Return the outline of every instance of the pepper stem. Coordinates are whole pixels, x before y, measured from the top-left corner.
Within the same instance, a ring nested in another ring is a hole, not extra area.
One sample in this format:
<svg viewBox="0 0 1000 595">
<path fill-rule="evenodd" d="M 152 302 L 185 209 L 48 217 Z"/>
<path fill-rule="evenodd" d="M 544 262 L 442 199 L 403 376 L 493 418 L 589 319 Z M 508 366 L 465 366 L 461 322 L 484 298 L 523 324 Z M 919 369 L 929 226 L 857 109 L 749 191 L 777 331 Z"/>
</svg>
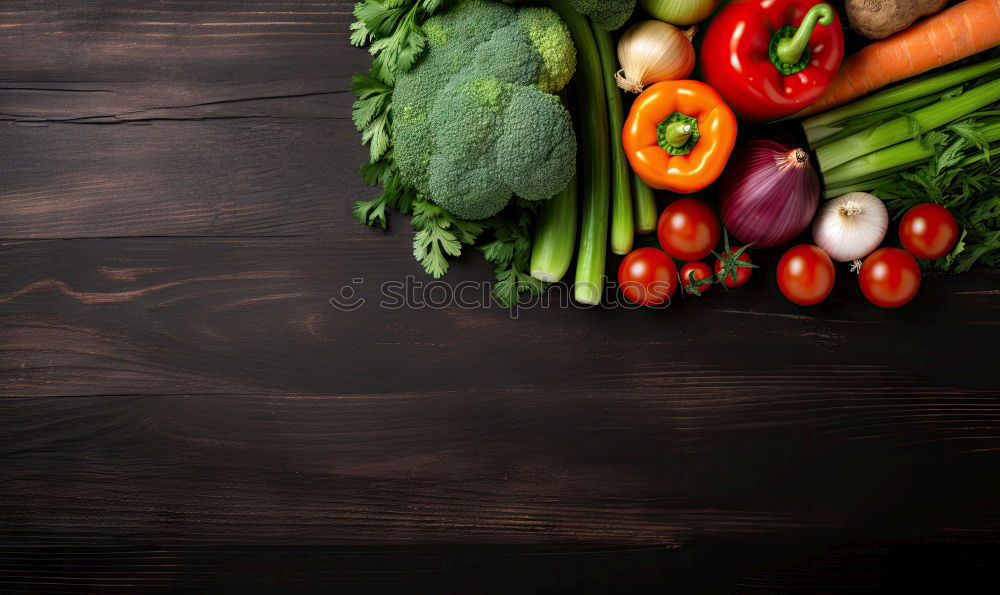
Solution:
<svg viewBox="0 0 1000 595">
<path fill-rule="evenodd" d="M 670 155 L 684 155 L 690 152 L 697 143 L 700 137 L 697 119 L 678 112 L 675 112 L 659 123 L 657 127 L 657 141 L 659 146 Z"/>
<path fill-rule="evenodd" d="M 822 26 L 829 26 L 833 21 L 834 11 L 830 5 L 821 3 L 814 6 L 805 14 L 799 26 L 792 37 L 782 39 L 778 42 L 776 50 L 777 57 L 783 64 L 792 65 L 799 63 L 815 28 L 817 23 Z"/>
<path fill-rule="evenodd" d="M 667 142 L 674 147 L 681 147 L 687 143 L 691 135 L 692 129 L 690 123 L 678 122 L 672 122 L 665 128 L 665 137 Z"/>
</svg>

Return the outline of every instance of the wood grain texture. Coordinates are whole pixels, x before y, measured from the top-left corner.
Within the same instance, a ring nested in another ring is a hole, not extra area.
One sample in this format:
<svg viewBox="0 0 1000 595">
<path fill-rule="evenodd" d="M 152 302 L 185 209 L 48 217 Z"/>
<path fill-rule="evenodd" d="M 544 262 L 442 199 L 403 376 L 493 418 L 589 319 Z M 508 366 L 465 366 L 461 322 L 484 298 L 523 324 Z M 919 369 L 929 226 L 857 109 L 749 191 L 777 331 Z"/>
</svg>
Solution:
<svg viewBox="0 0 1000 595">
<path fill-rule="evenodd" d="M 365 69 L 366 54 L 347 45 L 350 2 L 55 1 L 0 4 L 0 241 L 0 592 L 153 592 L 609 592 L 614 588 L 683 592 L 860 591 L 957 586 L 997 581 L 1000 426 L 1000 381 L 988 362 L 998 322 L 997 270 L 926 279 L 917 301 L 895 312 L 870 308 L 844 268 L 831 300 L 811 309 L 788 304 L 774 286 L 775 251 L 754 253 L 762 267 L 745 289 L 703 300 L 679 300 L 667 311 L 535 307 L 511 312 L 495 307 L 394 309 L 379 307 L 382 283 L 425 278 L 410 254 L 411 231 L 396 217 L 388 234 L 359 225 L 348 215 L 351 201 L 372 194 L 355 176 L 364 155 L 349 119 L 348 76 Z M 491 278 L 482 258 L 468 253 L 449 272 L 450 284 Z M 348 285 L 367 303 L 352 312 L 330 303 Z"/>
<path fill-rule="evenodd" d="M 6 57 L 0 76 L 0 123 L 0 146 L 11 147 L 0 166 L 1 238 L 44 238 L 134 236 L 356 234 L 357 227 L 337 215 L 337 207 L 369 193 L 356 175 L 364 153 L 353 149 L 358 139 L 350 120 L 349 76 L 365 70 L 366 53 L 349 49 L 346 34 L 352 3 L 151 2 L 148 9 L 125 2 L 5 2 L 0 8 L 0 54 Z"/>
</svg>

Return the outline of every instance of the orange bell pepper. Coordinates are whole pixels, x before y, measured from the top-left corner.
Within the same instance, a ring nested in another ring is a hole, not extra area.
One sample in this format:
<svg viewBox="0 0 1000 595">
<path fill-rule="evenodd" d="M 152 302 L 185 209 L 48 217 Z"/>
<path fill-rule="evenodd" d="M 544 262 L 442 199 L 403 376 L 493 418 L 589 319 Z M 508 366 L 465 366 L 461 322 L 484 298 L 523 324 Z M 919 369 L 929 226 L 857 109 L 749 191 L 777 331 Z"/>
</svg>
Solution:
<svg viewBox="0 0 1000 595">
<path fill-rule="evenodd" d="M 722 172 L 736 141 L 737 125 L 735 116 L 716 91 L 706 84 L 691 80 L 662 81 L 649 87 L 636 98 L 624 126 L 622 140 L 625 152 L 634 171 L 649 187 L 685 194 L 699 191 L 714 182 Z"/>
</svg>

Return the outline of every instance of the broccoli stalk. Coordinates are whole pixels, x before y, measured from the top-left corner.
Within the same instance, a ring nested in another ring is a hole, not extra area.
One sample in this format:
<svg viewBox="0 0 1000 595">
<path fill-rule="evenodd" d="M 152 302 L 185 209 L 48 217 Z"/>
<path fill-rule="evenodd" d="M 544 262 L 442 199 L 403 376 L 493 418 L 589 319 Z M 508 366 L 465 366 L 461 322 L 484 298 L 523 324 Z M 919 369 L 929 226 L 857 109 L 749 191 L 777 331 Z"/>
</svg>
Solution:
<svg viewBox="0 0 1000 595">
<path fill-rule="evenodd" d="M 550 4 L 560 15 L 567 26 L 577 48 L 578 58 L 574 87 L 580 119 L 580 145 L 587 148 L 582 155 L 582 170 L 579 176 L 583 190 L 582 219 L 574 292 L 575 299 L 584 304 L 593 305 L 600 304 L 604 281 L 608 235 L 610 152 L 608 110 L 600 56 L 593 32 L 587 20 L 571 6 L 569 0 L 550 0 Z"/>
</svg>

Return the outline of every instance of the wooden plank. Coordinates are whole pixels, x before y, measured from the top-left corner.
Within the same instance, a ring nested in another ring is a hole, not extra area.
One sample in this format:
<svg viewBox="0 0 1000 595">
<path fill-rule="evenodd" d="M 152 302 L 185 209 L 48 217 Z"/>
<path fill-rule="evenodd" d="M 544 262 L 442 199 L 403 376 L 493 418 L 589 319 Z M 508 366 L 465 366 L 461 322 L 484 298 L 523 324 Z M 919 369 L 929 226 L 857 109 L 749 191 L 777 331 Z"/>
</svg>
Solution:
<svg viewBox="0 0 1000 595">
<path fill-rule="evenodd" d="M 700 539 L 806 534 L 812 532 L 968 542 L 992 541 L 999 527 L 990 507 L 1000 494 L 1000 481 L 982 470 L 997 464 L 998 415 L 990 397 L 959 392 L 932 395 L 831 397 L 820 407 L 796 394 L 777 400 L 591 393 L 569 386 L 536 391 L 462 390 L 435 393 L 296 395 L 152 395 L 0 400 L 5 426 L 0 452 L 4 490 L 4 532 L 30 536 L 55 531 L 106 538 L 222 543 L 367 543 L 446 542 L 685 544 Z"/>
<path fill-rule="evenodd" d="M 11 242 L 0 248 L 0 300 L 4 324 L 0 331 L 8 379 L 4 393 L 18 396 L 123 393 L 278 391 L 334 393 L 536 388 L 564 383 L 583 391 L 615 390 L 623 392 L 736 395 L 777 398 L 779 392 L 818 393 L 828 392 L 905 394 L 920 390 L 954 388 L 997 389 L 995 374 L 978 363 L 977 346 L 989 344 L 996 321 L 995 271 L 983 270 L 968 274 L 957 288 L 948 277 L 927 279 L 920 296 L 904 309 L 886 311 L 871 307 L 860 294 L 853 277 L 844 272 L 830 301 L 813 308 L 801 308 L 782 299 L 773 285 L 774 262 L 761 252 L 762 268 L 746 288 L 703 300 L 679 299 L 665 311 L 615 309 L 599 312 L 572 307 L 535 307 L 511 313 L 499 308 L 380 308 L 384 282 L 429 281 L 410 256 L 409 233 L 384 233 L 360 227 L 373 241 L 137 239 Z M 492 279 L 480 256 L 471 254 L 443 281 L 411 291 L 418 306 L 439 300 L 460 283 Z M 328 302 L 347 286 L 368 302 L 356 311 L 339 311 Z"/>
<path fill-rule="evenodd" d="M 354 146 L 357 136 L 349 120 L 283 120 L 242 118 L 235 120 L 158 121 L 148 125 L 57 125 L 46 127 L 0 126 L 0 145 L 20 147 L 6 157 L 0 171 L 5 180 L 0 193 L 3 215 L 0 219 L 0 239 L 21 238 L 151 236 L 264 236 L 309 235 L 359 237 L 368 232 L 349 215 L 354 200 L 369 198 L 373 193 L 356 175 L 363 158 L 357 151 L 350 157 L 335 157 L 344 145 Z"/>
<path fill-rule="evenodd" d="M 353 201 L 373 194 L 356 175 L 364 156 L 350 118 L 349 76 L 367 69 L 368 54 L 346 43 L 351 3 L 197 2 L 164 2 L 151 9 L 136 9 L 133 2 L 107 2 L 98 7 L 71 2 L 11 3 L 2 6 L 0 50 L 6 65 L 0 80 L 0 119 L 12 124 L 0 127 L 0 146 L 11 147 L 2 164 L 0 238 L 143 236 L 254 236 L 357 233 L 347 214 Z"/>
<path fill-rule="evenodd" d="M 262 593 L 280 591 L 300 593 L 328 592 L 373 593 L 454 592 L 503 595 L 527 592 L 600 594 L 609 592 L 750 593 L 851 591 L 856 592 L 951 592 L 959 585 L 996 584 L 995 547 L 907 543 L 889 549 L 861 541 L 825 545 L 812 542 L 751 544 L 730 540 L 697 543 L 690 546 L 581 546 L 411 545 L 392 547 L 269 547 L 118 543 L 58 538 L 24 547 L 0 549 L 8 563 L 0 572 L 0 583 L 7 592 L 55 593 L 218 592 Z"/>
<path fill-rule="evenodd" d="M 773 282 L 776 253 L 754 253 L 762 266 L 747 288 L 701 300 L 678 300 L 666 312 L 537 307 L 524 310 L 379 307 L 382 283 L 425 277 L 411 257 L 408 225 L 384 234 L 355 223 L 347 214 L 352 200 L 372 195 L 355 176 L 364 156 L 349 120 L 348 76 L 365 70 L 367 55 L 346 42 L 352 2 L 170 0 L 154 3 L 11 0 L 0 5 L 0 120 L 0 180 L 0 590 L 18 592 L 260 591 L 336 589 L 370 593 L 370 585 L 406 590 L 510 593 L 527 589 L 608 592 L 623 585 L 691 592 L 928 588 L 930 572 L 995 581 L 996 503 L 1000 490 L 995 474 L 1000 430 L 997 375 L 981 361 L 996 335 L 998 271 L 926 279 L 917 301 L 895 312 L 871 308 L 844 269 L 830 302 L 800 309 L 780 298 Z M 458 261 L 439 291 L 491 277 L 487 266 L 474 254 Z M 337 310 L 329 301 L 349 285 L 367 303 L 354 311 Z"/>
<path fill-rule="evenodd" d="M 862 304 L 851 284 L 841 284 L 830 305 L 808 310 L 780 301 L 767 286 L 767 260 L 753 289 L 676 305 L 668 311 L 524 310 L 515 321 L 506 310 L 449 308 L 409 310 L 378 309 L 379 285 L 411 267 L 405 235 L 386 236 L 381 253 L 355 242 L 300 240 L 88 240 L 8 243 L 4 246 L 0 367 L 5 395 L 27 397 L 0 401 L 5 427 L 0 443 L 7 529 L 29 537 L 58 529 L 119 539 L 131 536 L 253 543 L 448 541 L 682 543 L 701 538 L 881 528 L 897 538 L 986 540 L 998 530 L 989 511 L 1000 486 L 981 470 L 995 463 L 1000 427 L 994 375 L 969 361 L 993 332 L 995 271 L 970 273 L 959 292 L 946 280 L 932 280 L 909 309 L 882 312 Z M 369 273 L 356 294 L 372 301 L 356 311 L 338 311 L 327 302 L 361 271 Z M 460 262 L 450 282 L 488 277 L 482 262 Z"/>
</svg>

